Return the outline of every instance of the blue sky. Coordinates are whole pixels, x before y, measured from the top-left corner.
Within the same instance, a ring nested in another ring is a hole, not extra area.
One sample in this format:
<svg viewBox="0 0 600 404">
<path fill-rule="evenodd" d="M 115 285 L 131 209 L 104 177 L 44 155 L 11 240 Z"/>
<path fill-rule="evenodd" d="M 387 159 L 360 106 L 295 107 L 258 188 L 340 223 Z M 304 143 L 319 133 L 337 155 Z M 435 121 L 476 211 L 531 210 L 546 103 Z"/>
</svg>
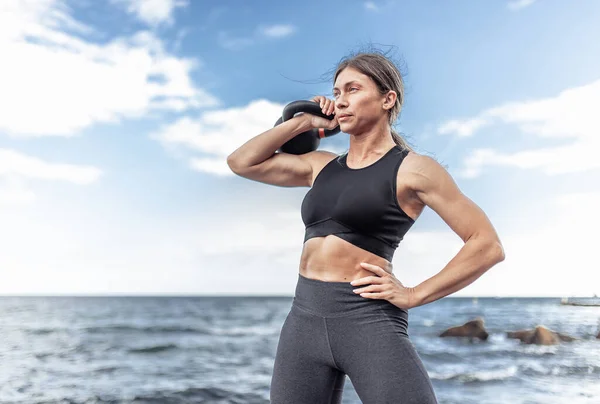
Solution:
<svg viewBox="0 0 600 404">
<path fill-rule="evenodd" d="M 272 126 L 288 101 L 332 94 L 326 75 L 342 57 L 372 42 L 389 51 L 405 72 L 406 100 L 398 125 L 418 152 L 433 156 L 447 167 L 462 191 L 486 211 L 505 244 L 507 259 L 457 295 L 500 296 L 555 296 L 600 294 L 599 260 L 593 242 L 600 220 L 599 120 L 596 106 L 600 104 L 600 50 L 595 39 L 600 37 L 600 3 L 591 0 L 569 3 L 543 0 L 438 2 L 433 3 L 400 1 L 306 3 L 161 0 L 109 0 L 104 2 L 48 0 L 28 3 L 17 0 L 5 0 L 0 15 L 0 47 L 4 50 L 0 75 L 0 237 L 0 294 L 294 294 L 303 236 L 299 207 L 307 188 L 277 188 L 234 176 L 225 165 L 226 156 L 247 140 Z M 393 262 L 395 275 L 407 285 L 415 285 L 442 269 L 462 245 L 459 238 L 429 209 L 419 219 L 397 251 Z M 342 134 L 322 141 L 322 149 L 342 153 L 348 146 L 348 136 Z"/>
</svg>

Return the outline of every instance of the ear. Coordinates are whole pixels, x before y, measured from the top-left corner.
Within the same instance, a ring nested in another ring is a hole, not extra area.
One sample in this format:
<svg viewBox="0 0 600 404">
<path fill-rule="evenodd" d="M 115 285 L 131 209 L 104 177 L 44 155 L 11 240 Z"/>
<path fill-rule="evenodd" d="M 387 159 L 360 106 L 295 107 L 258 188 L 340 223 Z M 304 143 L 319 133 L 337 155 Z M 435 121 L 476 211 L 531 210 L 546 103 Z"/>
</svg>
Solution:
<svg viewBox="0 0 600 404">
<path fill-rule="evenodd" d="M 385 96 L 383 106 L 384 110 L 388 110 L 392 109 L 395 104 L 397 99 L 397 95 L 395 91 L 391 90 L 390 89 Z"/>
</svg>

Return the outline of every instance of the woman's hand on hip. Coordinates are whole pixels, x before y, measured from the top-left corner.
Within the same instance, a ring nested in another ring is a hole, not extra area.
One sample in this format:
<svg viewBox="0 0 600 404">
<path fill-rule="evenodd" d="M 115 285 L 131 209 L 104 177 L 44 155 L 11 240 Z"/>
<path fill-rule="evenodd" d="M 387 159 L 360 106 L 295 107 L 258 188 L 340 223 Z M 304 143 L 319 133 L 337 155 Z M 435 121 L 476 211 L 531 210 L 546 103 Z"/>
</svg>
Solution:
<svg viewBox="0 0 600 404">
<path fill-rule="evenodd" d="M 374 273 L 374 276 L 368 276 L 352 281 L 350 285 L 357 286 L 368 285 L 352 290 L 356 293 L 359 293 L 362 297 L 374 299 L 381 299 L 386 300 L 400 308 L 407 309 L 415 307 L 416 300 L 415 295 L 414 288 L 406 287 L 392 274 L 380 267 L 375 265 L 363 262 L 360 265 L 364 268 Z"/>
</svg>

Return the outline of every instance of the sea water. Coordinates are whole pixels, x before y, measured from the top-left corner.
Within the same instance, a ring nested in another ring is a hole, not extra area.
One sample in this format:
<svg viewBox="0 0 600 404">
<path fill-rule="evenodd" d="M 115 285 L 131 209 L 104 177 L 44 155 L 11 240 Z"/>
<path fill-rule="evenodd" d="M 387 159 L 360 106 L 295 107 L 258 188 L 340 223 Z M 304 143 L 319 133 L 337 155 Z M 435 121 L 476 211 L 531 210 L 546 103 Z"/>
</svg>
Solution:
<svg viewBox="0 0 600 404">
<path fill-rule="evenodd" d="M 280 331 L 292 303 L 292 297 L 0 297 L 0 403 L 268 403 L 271 374 Z M 561 306 L 559 298 L 455 298 L 449 297 L 409 311 L 409 335 L 425 365 L 440 404 L 534 404 L 600 404 L 600 340 L 594 339 L 600 328 L 600 307 Z M 506 331 L 532 328 L 540 324 L 556 331 L 577 337 L 578 341 L 552 346 L 527 345 L 505 336 Z M 447 328 L 481 316 L 490 335 L 487 342 L 470 342 L 464 339 L 438 337 Z M 343 404 L 361 403 L 348 377 L 343 398 Z"/>
</svg>

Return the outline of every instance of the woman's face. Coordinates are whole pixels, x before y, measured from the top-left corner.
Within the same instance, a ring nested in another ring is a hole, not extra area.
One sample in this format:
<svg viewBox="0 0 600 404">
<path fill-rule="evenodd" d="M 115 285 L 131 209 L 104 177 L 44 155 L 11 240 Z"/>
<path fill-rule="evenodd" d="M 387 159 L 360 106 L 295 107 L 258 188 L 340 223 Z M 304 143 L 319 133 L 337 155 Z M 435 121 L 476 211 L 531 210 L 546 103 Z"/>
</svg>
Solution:
<svg viewBox="0 0 600 404">
<path fill-rule="evenodd" d="M 359 134 L 367 131 L 384 117 L 387 121 L 388 110 L 383 109 L 384 96 L 380 94 L 375 83 L 370 77 L 351 67 L 347 67 L 339 73 L 334 84 L 333 93 L 335 101 L 335 107 L 336 115 L 342 131 L 349 134 Z"/>
</svg>

